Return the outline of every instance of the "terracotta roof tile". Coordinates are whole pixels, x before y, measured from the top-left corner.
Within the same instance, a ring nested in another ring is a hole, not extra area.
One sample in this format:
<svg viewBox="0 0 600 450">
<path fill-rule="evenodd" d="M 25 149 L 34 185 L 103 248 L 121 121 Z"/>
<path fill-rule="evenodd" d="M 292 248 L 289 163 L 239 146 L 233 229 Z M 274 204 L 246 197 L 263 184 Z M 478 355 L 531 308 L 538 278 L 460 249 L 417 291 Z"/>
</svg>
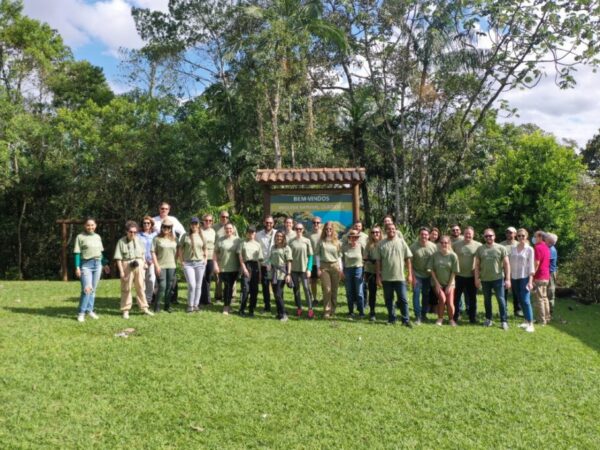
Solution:
<svg viewBox="0 0 600 450">
<path fill-rule="evenodd" d="M 256 178 L 257 182 L 264 184 L 308 184 L 331 183 L 359 183 L 365 180 L 365 168 L 318 168 L 316 169 L 261 169 L 257 170 Z"/>
</svg>

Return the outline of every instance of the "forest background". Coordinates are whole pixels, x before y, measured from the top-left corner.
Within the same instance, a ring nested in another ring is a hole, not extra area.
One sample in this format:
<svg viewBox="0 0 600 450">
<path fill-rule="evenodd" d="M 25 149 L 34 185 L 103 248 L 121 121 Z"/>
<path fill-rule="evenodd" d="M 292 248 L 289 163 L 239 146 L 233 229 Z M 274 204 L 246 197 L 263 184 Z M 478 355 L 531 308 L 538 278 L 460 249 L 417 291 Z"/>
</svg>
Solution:
<svg viewBox="0 0 600 450">
<path fill-rule="evenodd" d="M 600 135 L 580 150 L 575 142 L 562 142 L 536 125 L 499 124 L 498 118 L 517 113 L 501 96 L 510 90 L 531 88 L 548 75 L 564 90 L 575 85 L 577 66 L 598 64 L 600 7 L 596 1 L 394 1 L 307 0 L 213 1 L 170 0 L 168 13 L 132 8 L 137 30 L 145 45 L 140 50 L 122 49 L 122 73 L 131 90 L 118 96 L 110 89 L 101 68 L 75 58 L 54 29 L 24 15 L 20 0 L 0 0 L 0 277 L 12 279 L 58 278 L 60 235 L 56 220 L 89 216 L 123 221 L 156 212 L 158 201 L 169 201 L 179 219 L 225 207 L 249 223 L 261 223 L 262 192 L 254 180 L 256 168 L 366 167 L 368 180 L 361 187 L 363 217 L 368 227 L 390 212 L 407 233 L 424 224 L 445 228 L 452 223 L 502 229 L 509 225 L 558 233 L 565 283 L 577 287 L 583 301 L 600 301 L 600 248 L 600 197 L 597 178 L 600 161 Z"/>
</svg>

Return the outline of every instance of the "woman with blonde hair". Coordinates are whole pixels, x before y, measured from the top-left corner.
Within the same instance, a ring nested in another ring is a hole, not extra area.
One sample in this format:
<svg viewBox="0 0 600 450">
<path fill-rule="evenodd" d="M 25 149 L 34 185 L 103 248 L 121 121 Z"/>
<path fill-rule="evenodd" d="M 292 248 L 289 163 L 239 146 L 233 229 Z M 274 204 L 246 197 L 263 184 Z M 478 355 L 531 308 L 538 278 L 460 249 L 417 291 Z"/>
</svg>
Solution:
<svg viewBox="0 0 600 450">
<path fill-rule="evenodd" d="M 152 252 L 153 262 L 159 286 L 157 296 L 153 306 L 155 312 L 160 312 L 160 303 L 163 297 L 165 302 L 165 311 L 171 312 L 171 295 L 169 295 L 172 286 L 175 280 L 177 245 L 177 241 L 173 229 L 173 223 L 169 217 L 162 221 L 159 235 L 152 241 Z"/>
<path fill-rule="evenodd" d="M 511 279 L 511 285 L 515 299 L 521 306 L 525 320 L 520 326 L 528 332 L 534 332 L 533 319 L 533 314 L 530 297 L 530 294 L 533 288 L 533 277 L 535 272 L 534 259 L 534 251 L 532 247 L 528 245 L 528 232 L 523 228 L 519 228 L 516 233 L 518 245 L 512 246 L 509 256 Z"/>
<path fill-rule="evenodd" d="M 154 229 L 154 219 L 147 215 L 142 218 L 142 231 L 138 233 L 138 237 L 144 246 L 145 251 L 144 260 L 144 274 L 145 294 L 148 305 L 151 304 L 153 299 L 156 281 L 156 275 L 152 257 L 152 242 L 158 233 Z"/>
<path fill-rule="evenodd" d="M 190 313 L 199 311 L 199 305 L 201 296 L 203 279 L 206 266 L 207 256 L 207 245 L 202 231 L 200 227 L 200 221 L 198 217 L 193 217 L 190 222 L 188 231 L 180 237 L 178 245 L 178 258 L 182 264 L 187 284 L 187 312 Z"/>
<path fill-rule="evenodd" d="M 365 282 L 367 286 L 368 300 L 370 321 L 376 321 L 376 316 L 375 312 L 377 291 L 376 272 L 375 250 L 382 237 L 382 229 L 376 225 L 371 229 L 365 250 L 365 264 L 364 268 L 365 272 Z"/>
<path fill-rule="evenodd" d="M 320 240 L 315 251 L 318 274 L 321 280 L 324 306 L 324 318 L 329 318 L 335 314 L 337 303 L 337 296 L 340 280 L 343 275 L 341 264 L 341 246 L 333 222 L 327 222 L 322 229 Z"/>
</svg>

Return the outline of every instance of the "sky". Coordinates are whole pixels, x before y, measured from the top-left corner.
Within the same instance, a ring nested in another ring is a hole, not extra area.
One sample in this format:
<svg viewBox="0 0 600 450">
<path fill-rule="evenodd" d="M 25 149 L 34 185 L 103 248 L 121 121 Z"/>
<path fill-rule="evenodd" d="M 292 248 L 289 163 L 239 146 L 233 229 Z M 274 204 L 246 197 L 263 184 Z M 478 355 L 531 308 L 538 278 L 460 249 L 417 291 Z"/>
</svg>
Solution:
<svg viewBox="0 0 600 450">
<path fill-rule="evenodd" d="M 138 48 L 143 44 L 137 33 L 130 12 L 132 6 L 143 7 L 163 11 L 167 10 L 168 0 L 24 0 L 25 14 L 36 19 L 47 23 L 58 31 L 67 45 L 71 47 L 76 59 L 85 59 L 103 68 L 106 76 L 114 91 L 118 93 L 123 92 L 127 89 L 119 77 L 119 48 Z M 503 98 L 509 101 L 510 105 L 518 109 L 518 116 L 500 120 L 518 123 L 533 123 L 561 139 L 575 140 L 581 148 L 600 130 L 600 73 L 593 73 L 591 68 L 580 67 L 576 76 L 577 86 L 573 89 L 561 90 L 554 84 L 554 77 L 552 72 L 534 88 L 527 90 L 515 90 L 505 94 Z"/>
</svg>

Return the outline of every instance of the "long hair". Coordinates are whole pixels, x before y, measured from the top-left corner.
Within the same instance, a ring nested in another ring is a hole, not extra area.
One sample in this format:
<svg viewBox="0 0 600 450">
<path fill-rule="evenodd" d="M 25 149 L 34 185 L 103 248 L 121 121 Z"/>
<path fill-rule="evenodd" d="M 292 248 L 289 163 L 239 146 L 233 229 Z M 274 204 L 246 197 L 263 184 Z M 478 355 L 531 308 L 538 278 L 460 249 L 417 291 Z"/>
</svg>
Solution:
<svg viewBox="0 0 600 450">
<path fill-rule="evenodd" d="M 287 239 L 285 233 L 281 231 L 277 231 L 274 238 L 275 246 L 277 248 L 285 248 L 285 247 L 287 244 Z M 282 236 L 282 245 L 279 246 L 277 243 L 277 237 L 278 235 Z"/>
<path fill-rule="evenodd" d="M 320 239 L 325 242 L 327 237 L 326 233 L 326 229 L 329 225 L 331 227 L 333 232 L 332 233 L 331 242 L 338 246 L 339 244 L 338 240 L 336 227 L 334 223 L 330 221 L 326 222 L 322 229 Z"/>
<path fill-rule="evenodd" d="M 380 225 L 376 225 L 371 228 L 367 243 L 366 248 L 367 251 L 371 250 L 374 247 L 381 241 L 382 235 L 382 231 Z M 376 229 L 380 229 L 380 240 L 378 241 L 374 240 L 372 232 Z"/>
<path fill-rule="evenodd" d="M 169 235 L 167 235 L 165 231 L 166 229 L 162 227 L 162 224 L 161 227 L 159 235 L 156 237 L 162 238 L 166 238 L 173 241 L 176 240 L 175 235 L 173 229 L 173 227 L 170 228 Z"/>
</svg>

